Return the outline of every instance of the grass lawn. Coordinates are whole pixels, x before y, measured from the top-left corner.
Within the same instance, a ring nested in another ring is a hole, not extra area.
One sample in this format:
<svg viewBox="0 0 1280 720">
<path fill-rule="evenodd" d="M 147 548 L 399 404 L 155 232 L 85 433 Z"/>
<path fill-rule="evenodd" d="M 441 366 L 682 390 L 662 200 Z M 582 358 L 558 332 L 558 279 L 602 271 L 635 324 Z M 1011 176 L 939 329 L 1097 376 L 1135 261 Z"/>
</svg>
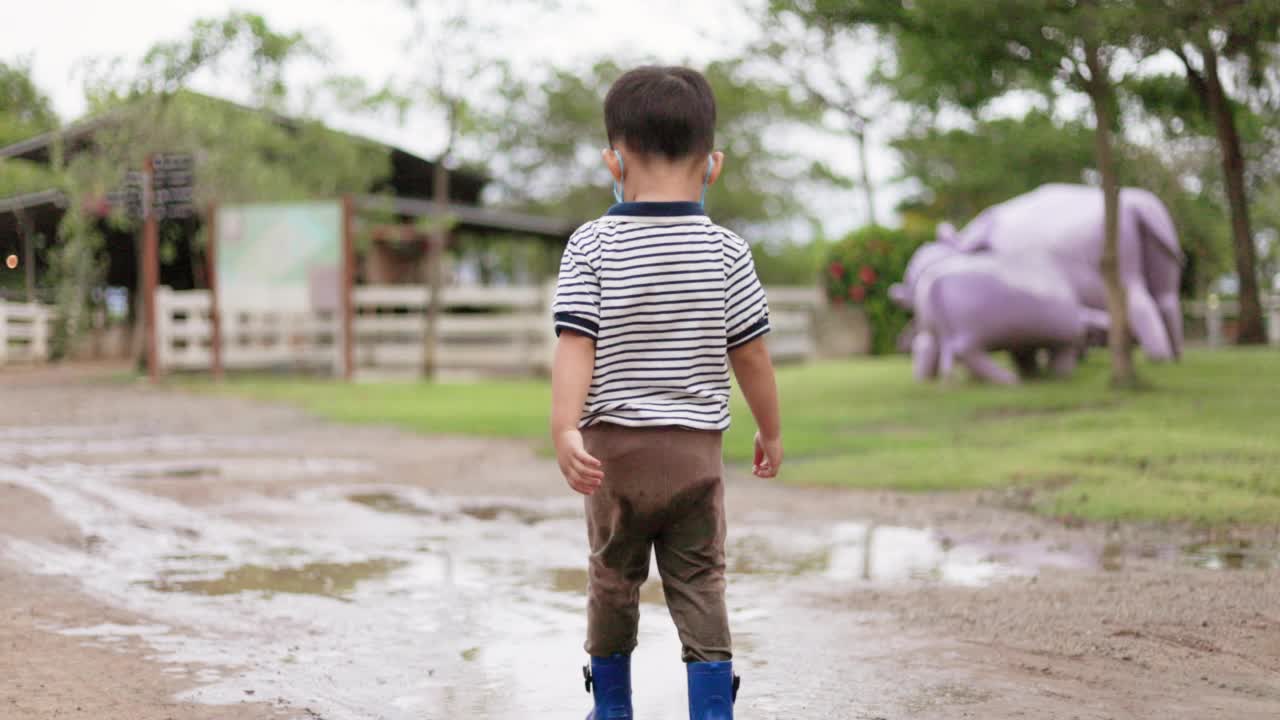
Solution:
<svg viewBox="0 0 1280 720">
<path fill-rule="evenodd" d="M 797 483 L 932 490 L 1009 486 L 1033 487 L 1040 512 L 1100 519 L 1192 520 L 1207 523 L 1280 521 L 1280 351 L 1193 352 L 1178 365 L 1142 367 L 1154 390 L 1122 394 L 1105 388 L 1106 355 L 1098 351 L 1072 380 L 1003 388 L 965 384 L 921 385 L 911 380 L 908 360 L 892 358 L 791 367 L 780 372 L 788 462 L 784 478 Z M 490 382 L 471 384 L 359 384 L 255 377 L 229 380 L 225 390 L 255 398 L 290 402 L 337 421 L 391 424 L 421 432 L 470 434 L 541 440 L 545 434 L 549 387 L 543 382 Z M 734 405 L 736 423 L 725 441 L 730 462 L 749 461 L 752 422 L 740 399 Z"/>
</svg>

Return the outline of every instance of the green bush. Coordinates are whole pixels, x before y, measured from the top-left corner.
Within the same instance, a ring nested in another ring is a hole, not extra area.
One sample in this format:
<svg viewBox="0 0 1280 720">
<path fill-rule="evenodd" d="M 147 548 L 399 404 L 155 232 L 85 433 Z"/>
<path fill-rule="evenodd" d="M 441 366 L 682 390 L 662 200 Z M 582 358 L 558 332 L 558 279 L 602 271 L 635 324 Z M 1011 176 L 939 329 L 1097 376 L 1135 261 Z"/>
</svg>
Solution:
<svg viewBox="0 0 1280 720">
<path fill-rule="evenodd" d="M 753 256 L 759 278 L 766 286 L 811 286 L 815 284 L 823 258 L 823 249 L 818 242 L 803 243 L 781 243 L 774 245 L 763 243 L 753 246 Z"/>
<path fill-rule="evenodd" d="M 886 354 L 894 351 L 897 338 L 909 321 L 910 314 L 893 303 L 889 296 L 889 287 L 902 279 L 911 256 L 924 243 L 932 239 L 932 233 L 869 226 L 853 232 L 844 238 L 827 246 L 823 275 L 828 299 L 833 304 L 847 303 L 860 307 L 866 315 L 872 335 L 872 353 Z"/>
</svg>

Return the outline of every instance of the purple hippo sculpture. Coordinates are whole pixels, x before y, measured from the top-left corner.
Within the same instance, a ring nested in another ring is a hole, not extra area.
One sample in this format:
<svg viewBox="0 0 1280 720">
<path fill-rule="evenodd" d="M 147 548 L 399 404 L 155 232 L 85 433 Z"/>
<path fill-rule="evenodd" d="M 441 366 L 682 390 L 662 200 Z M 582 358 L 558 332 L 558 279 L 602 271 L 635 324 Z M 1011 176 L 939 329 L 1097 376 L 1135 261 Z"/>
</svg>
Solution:
<svg viewBox="0 0 1280 720">
<path fill-rule="evenodd" d="M 983 211 L 952 240 L 964 252 L 990 251 L 997 254 L 1043 251 L 1068 264 L 1071 284 L 1080 300 L 1091 309 L 1106 310 L 1106 294 L 1100 268 L 1104 244 L 1104 201 L 1101 189 L 1083 185 L 1049 184 Z M 1179 293 L 1184 258 L 1172 218 L 1160 199 L 1146 190 L 1125 187 L 1120 194 L 1118 249 L 1119 274 L 1126 291 L 1129 327 L 1146 355 L 1152 360 L 1163 361 L 1180 357 L 1183 345 L 1183 321 Z"/>
<path fill-rule="evenodd" d="M 1046 253 L 966 253 L 945 241 L 923 245 L 911 259 L 903 282 L 889 289 L 895 302 L 914 311 L 914 337 L 911 344 L 916 379 L 923 380 L 949 375 L 958 361 L 980 379 L 1003 384 L 1017 384 L 1019 375 L 990 358 L 989 351 L 1012 351 L 1022 367 L 1042 349 L 1050 351 L 1050 368 L 1059 375 L 1069 374 L 1075 367 L 1091 330 L 1106 330 L 1106 313 L 1087 308 L 1072 287 L 1070 272 Z"/>
<path fill-rule="evenodd" d="M 990 351 L 1009 350 L 1021 372 L 1033 372 L 1040 350 L 1049 350 L 1051 367 L 1057 374 L 1071 373 L 1090 336 L 1107 330 L 1106 293 L 1100 267 L 1104 240 L 1104 210 L 1101 190 L 1087 186 L 1047 185 L 984 211 L 959 233 L 945 223 L 938 228 L 938 241 L 921 247 L 910 262 L 903 282 L 889 290 L 894 301 L 915 313 L 912 349 L 917 379 L 949 374 L 957 361 L 970 369 L 978 378 L 1000 383 L 1016 383 L 1020 377 L 988 356 Z M 1157 197 L 1141 189 L 1121 189 L 1118 256 L 1121 280 L 1127 292 L 1130 327 L 1146 354 L 1157 361 L 1179 357 L 1183 341 L 1182 317 L 1178 294 L 1183 257 L 1171 217 Z"/>
</svg>

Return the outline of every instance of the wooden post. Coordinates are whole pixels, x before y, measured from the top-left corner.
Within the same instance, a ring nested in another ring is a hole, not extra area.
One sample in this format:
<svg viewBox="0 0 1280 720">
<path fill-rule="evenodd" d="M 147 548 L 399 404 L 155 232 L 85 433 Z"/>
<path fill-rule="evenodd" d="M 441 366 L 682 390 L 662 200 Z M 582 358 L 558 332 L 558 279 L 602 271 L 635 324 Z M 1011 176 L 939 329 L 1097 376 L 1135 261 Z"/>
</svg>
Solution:
<svg viewBox="0 0 1280 720">
<path fill-rule="evenodd" d="M 17 213 L 18 229 L 23 245 L 23 258 L 25 286 L 25 298 L 27 303 L 36 303 L 35 290 L 35 241 L 34 232 L 29 220 L 21 209 Z"/>
<path fill-rule="evenodd" d="M 449 231 L 447 226 L 449 174 L 445 162 L 445 153 L 436 160 L 433 179 L 434 192 L 433 225 L 427 246 L 427 272 L 428 300 L 425 316 L 423 346 L 423 373 L 426 379 L 434 380 L 438 372 L 438 351 L 439 319 L 441 311 L 442 272 L 443 258 Z"/>
<path fill-rule="evenodd" d="M 354 308 L 355 260 L 353 232 L 354 214 L 354 201 L 349 195 L 342 198 L 342 240 L 340 278 L 339 288 L 340 296 L 339 300 L 342 377 L 349 382 L 354 376 Z"/>
<path fill-rule="evenodd" d="M 210 205 L 206 213 L 206 259 L 207 275 L 210 295 L 211 361 L 211 372 L 215 382 L 221 382 L 224 376 L 223 365 L 222 339 L 217 266 L 217 203 Z"/>
<path fill-rule="evenodd" d="M 156 333 L 157 319 L 155 297 L 158 281 L 159 260 L 158 255 L 158 224 L 155 211 L 154 178 L 154 155 L 148 155 L 145 163 L 143 177 L 143 212 L 144 216 L 142 298 L 144 305 L 144 324 L 146 348 L 146 361 L 149 378 L 153 382 L 159 379 L 158 348 Z"/>
</svg>

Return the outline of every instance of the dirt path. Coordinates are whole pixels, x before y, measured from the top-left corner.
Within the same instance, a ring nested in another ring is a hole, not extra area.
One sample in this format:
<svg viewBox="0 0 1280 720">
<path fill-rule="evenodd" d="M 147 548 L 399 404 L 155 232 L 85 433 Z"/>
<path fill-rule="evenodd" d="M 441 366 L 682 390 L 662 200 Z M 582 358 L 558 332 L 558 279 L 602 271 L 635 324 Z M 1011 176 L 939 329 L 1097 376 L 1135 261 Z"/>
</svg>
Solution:
<svg viewBox="0 0 1280 720">
<path fill-rule="evenodd" d="M 84 380 L 64 372 L 0 375 L 0 718 L 398 718 L 577 717 L 586 710 L 579 676 L 582 590 L 580 505 L 564 491 L 553 464 L 521 444 L 412 436 L 389 429 L 337 427 L 290 409 Z M 739 717 L 940 718 L 1280 718 L 1280 572 L 1264 569 L 1218 571 L 1194 567 L 1177 548 L 1206 539 L 1166 529 L 1067 527 L 1012 509 L 1001 495 L 914 496 L 780 487 L 735 474 L 731 484 L 730 601 L 744 686 Z M 656 582 L 645 589 L 636 689 L 641 717 L 679 717 L 682 700 L 677 648 Z"/>
</svg>

